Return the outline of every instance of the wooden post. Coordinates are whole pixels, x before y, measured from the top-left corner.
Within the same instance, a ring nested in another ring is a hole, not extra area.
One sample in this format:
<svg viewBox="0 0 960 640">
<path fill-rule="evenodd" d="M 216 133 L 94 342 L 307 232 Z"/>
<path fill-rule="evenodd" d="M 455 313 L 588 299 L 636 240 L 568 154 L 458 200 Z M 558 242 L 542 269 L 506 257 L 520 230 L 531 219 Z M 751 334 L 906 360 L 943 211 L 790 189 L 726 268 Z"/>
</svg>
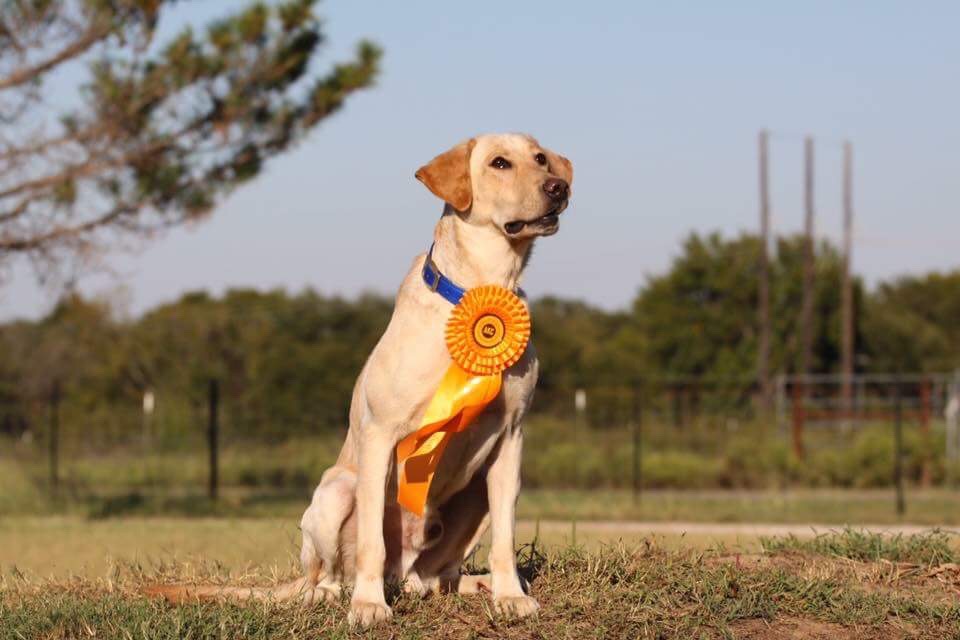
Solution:
<svg viewBox="0 0 960 640">
<path fill-rule="evenodd" d="M 758 278 L 758 315 L 759 335 L 757 359 L 757 374 L 760 391 L 760 405 L 763 413 L 768 414 L 771 407 L 771 392 L 769 362 L 769 356 L 771 335 L 770 318 L 769 264 L 768 252 L 770 231 L 769 226 L 770 213 L 769 190 L 769 157 L 768 150 L 769 132 L 763 129 L 759 134 L 758 144 L 759 148 L 759 186 L 760 208 L 760 248 Z"/>
<path fill-rule="evenodd" d="M 55 497 L 59 495 L 59 476 L 60 415 L 61 387 L 59 381 L 53 381 L 50 394 L 49 435 L 48 451 L 49 457 L 49 478 L 51 494 Z"/>
<path fill-rule="evenodd" d="M 209 389 L 209 411 L 207 437 L 208 435 L 209 469 L 208 496 L 212 500 L 218 500 L 218 457 L 219 435 L 219 422 L 218 418 L 219 408 L 219 381 L 215 378 L 210 380 Z"/>
<path fill-rule="evenodd" d="M 804 150 L 805 162 L 804 179 L 805 189 L 804 193 L 805 213 L 803 259 L 803 289 L 800 322 L 800 332 L 801 336 L 799 374 L 805 376 L 810 373 L 812 362 L 814 299 L 815 272 L 814 221 L 814 143 L 813 138 L 808 136 L 805 140 Z"/>
<path fill-rule="evenodd" d="M 849 409 L 852 401 L 852 379 L 854 371 L 854 322 L 852 268 L 853 222 L 852 145 L 848 140 L 843 147 L 843 215 L 844 241 L 841 322 L 842 322 L 841 343 L 842 394 L 844 409 Z"/>
</svg>

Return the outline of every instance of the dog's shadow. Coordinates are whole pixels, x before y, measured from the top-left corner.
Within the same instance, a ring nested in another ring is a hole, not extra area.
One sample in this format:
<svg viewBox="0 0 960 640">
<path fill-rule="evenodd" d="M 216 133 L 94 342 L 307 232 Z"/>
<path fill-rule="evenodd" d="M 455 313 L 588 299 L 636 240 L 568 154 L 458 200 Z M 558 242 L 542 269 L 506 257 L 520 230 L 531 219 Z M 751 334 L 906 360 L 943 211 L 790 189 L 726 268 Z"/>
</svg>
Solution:
<svg viewBox="0 0 960 640">
<path fill-rule="evenodd" d="M 547 564 L 548 559 L 536 538 L 532 541 L 519 546 L 516 551 L 517 565 L 517 571 L 525 591 L 529 592 L 530 586 L 539 576 Z M 489 569 L 479 562 L 479 558 L 484 547 L 479 546 L 466 559 L 463 566 L 463 575 L 481 575 L 489 573 Z"/>
<path fill-rule="evenodd" d="M 548 558 L 536 540 L 519 546 L 516 551 L 517 561 L 517 571 L 525 592 L 529 593 L 532 584 L 542 572 L 548 562 Z M 462 575 L 484 575 L 489 573 L 489 569 L 479 562 L 479 557 L 483 549 L 482 545 L 476 548 L 464 562 L 462 569 Z M 402 583 L 385 583 L 385 596 L 388 603 L 393 606 L 405 596 Z"/>
<path fill-rule="evenodd" d="M 526 590 L 529 591 L 529 585 L 533 583 L 538 577 L 545 567 L 548 561 L 547 556 L 538 545 L 537 538 L 531 542 L 523 545 L 517 550 L 517 570 Z"/>
</svg>

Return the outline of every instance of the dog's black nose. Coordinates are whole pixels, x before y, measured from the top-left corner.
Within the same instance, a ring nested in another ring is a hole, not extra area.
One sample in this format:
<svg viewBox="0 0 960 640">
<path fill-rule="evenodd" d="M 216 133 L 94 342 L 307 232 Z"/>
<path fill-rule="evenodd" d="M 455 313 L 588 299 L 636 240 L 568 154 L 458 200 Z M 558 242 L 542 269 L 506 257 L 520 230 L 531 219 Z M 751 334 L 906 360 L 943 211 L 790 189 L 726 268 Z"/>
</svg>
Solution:
<svg viewBox="0 0 960 640">
<path fill-rule="evenodd" d="M 543 184 L 543 190 L 552 200 L 562 200 L 567 198 L 569 190 L 567 182 L 558 178 L 548 178 Z"/>
</svg>

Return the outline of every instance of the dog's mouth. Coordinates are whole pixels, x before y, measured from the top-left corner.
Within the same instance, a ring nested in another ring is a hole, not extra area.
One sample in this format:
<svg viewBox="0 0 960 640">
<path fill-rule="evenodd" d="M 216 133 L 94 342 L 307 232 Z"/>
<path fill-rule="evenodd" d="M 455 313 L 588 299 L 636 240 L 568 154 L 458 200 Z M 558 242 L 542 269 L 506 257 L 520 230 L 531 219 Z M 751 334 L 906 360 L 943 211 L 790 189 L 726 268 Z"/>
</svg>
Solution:
<svg viewBox="0 0 960 640">
<path fill-rule="evenodd" d="M 504 225 L 504 231 L 511 236 L 516 236 L 525 230 L 531 232 L 531 235 L 551 235 L 558 230 L 559 222 L 559 215 L 561 214 L 566 203 L 565 202 L 554 205 L 544 215 L 530 221 L 518 220 L 509 222 Z"/>
</svg>

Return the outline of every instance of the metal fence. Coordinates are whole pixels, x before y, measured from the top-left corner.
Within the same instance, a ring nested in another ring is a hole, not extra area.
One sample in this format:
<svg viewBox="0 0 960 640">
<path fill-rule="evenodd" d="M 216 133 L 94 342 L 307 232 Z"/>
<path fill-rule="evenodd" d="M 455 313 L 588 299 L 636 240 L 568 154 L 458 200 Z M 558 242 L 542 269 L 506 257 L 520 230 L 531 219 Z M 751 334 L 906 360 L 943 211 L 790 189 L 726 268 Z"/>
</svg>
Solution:
<svg viewBox="0 0 960 640">
<path fill-rule="evenodd" d="M 838 376 L 781 377 L 774 411 L 763 411 L 753 381 L 685 378 L 643 379 L 629 385 L 539 389 L 529 418 L 524 473 L 527 486 L 588 488 L 607 487 L 633 491 L 637 497 L 645 489 L 742 488 L 792 485 L 897 487 L 902 500 L 905 485 L 929 486 L 956 482 L 958 473 L 957 415 L 960 410 L 960 378 L 952 373 L 889 376 L 865 375 L 853 379 L 854 394 L 844 397 Z M 274 422 L 245 410 L 246 402 L 220 380 L 206 380 L 189 391 L 149 389 L 140 397 L 91 400 L 91 394 L 54 384 L 45 394 L 0 401 L 0 459 L 12 462 L 55 495 L 82 496 L 150 490 L 202 492 L 215 500 L 224 488 L 244 487 L 252 491 L 308 490 L 335 456 L 347 426 L 316 422 L 284 430 Z M 853 466 L 872 465 L 869 476 L 855 477 Z M 838 457 L 848 452 L 865 458 L 853 464 Z"/>
</svg>

